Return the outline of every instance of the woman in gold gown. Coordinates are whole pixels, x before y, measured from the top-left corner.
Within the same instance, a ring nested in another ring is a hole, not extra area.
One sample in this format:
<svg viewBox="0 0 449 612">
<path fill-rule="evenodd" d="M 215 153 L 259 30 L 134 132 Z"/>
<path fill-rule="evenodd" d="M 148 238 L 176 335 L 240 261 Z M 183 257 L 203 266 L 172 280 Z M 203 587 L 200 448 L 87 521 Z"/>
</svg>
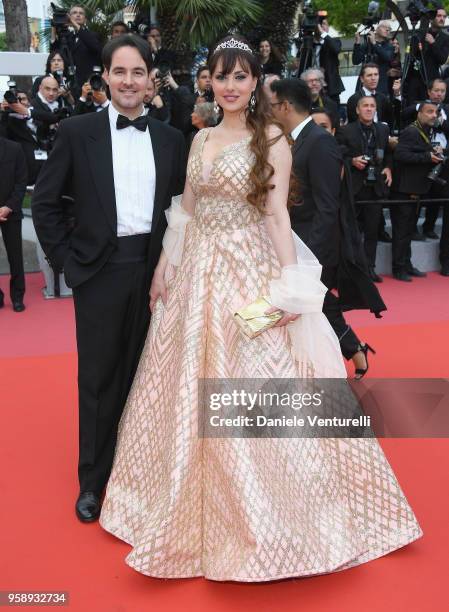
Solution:
<svg viewBox="0 0 449 612">
<path fill-rule="evenodd" d="M 291 156 L 287 140 L 276 126 L 270 124 L 269 107 L 262 94 L 256 57 L 242 40 L 228 37 L 215 48 L 210 64 L 215 98 L 224 111 L 221 125 L 200 131 L 192 145 L 182 203 L 174 202 L 167 215 L 169 225 L 151 290 L 152 320 L 142 357 L 120 424 L 115 459 L 100 518 L 101 527 L 133 546 L 125 561 L 138 572 L 160 578 L 206 577 L 210 579 L 255 582 L 339 571 L 384 555 L 421 537 L 421 529 L 376 439 L 360 438 L 200 438 L 198 430 L 198 380 L 203 378 L 248 379 L 319 377 L 345 377 L 345 371 L 337 340 L 321 310 L 325 289 L 319 280 L 320 266 L 308 249 L 293 239 L 287 208 Z M 273 304 L 285 312 L 277 325 L 250 340 L 233 321 L 233 313 L 262 295 L 271 295 Z"/>
</svg>

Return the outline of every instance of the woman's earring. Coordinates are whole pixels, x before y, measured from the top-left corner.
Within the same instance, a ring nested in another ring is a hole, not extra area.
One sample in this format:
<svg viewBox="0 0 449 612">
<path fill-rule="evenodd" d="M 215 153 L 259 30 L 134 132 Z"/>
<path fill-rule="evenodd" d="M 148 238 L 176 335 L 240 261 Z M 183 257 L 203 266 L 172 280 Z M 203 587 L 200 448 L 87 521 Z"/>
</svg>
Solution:
<svg viewBox="0 0 449 612">
<path fill-rule="evenodd" d="M 217 115 L 219 113 L 221 109 L 216 100 L 215 98 L 214 100 L 214 104 L 213 102 L 214 107 L 214 111 Z"/>
<path fill-rule="evenodd" d="M 249 105 L 249 110 L 252 114 L 255 110 L 256 104 L 256 99 L 254 91 L 253 91 L 250 98 Z"/>
</svg>

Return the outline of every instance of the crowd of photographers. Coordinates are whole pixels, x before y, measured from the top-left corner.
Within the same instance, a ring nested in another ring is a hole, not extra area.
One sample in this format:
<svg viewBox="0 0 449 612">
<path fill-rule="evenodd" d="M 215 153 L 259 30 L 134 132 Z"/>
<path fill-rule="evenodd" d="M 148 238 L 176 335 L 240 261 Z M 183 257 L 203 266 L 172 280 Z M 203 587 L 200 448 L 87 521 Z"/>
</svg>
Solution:
<svg viewBox="0 0 449 612">
<path fill-rule="evenodd" d="M 343 106 L 339 100 L 344 88 L 339 69 L 340 39 L 331 35 L 327 13 L 306 13 L 296 44 L 296 58 L 286 68 L 286 61 L 270 41 L 260 37 L 257 41 L 260 63 L 266 89 L 274 79 L 295 75 L 306 82 L 312 95 L 312 110 L 315 120 L 335 134 L 352 178 L 353 194 L 371 277 L 376 282 L 383 281 L 375 270 L 377 241 L 392 242 L 392 273 L 397 280 L 409 282 L 413 276 L 426 276 L 411 263 L 413 240 L 440 239 L 441 274 L 449 277 L 449 105 L 448 75 L 449 35 L 446 31 L 446 11 L 433 1 L 423 3 L 412 0 L 410 6 L 422 23 L 429 23 L 425 30 L 411 36 L 410 51 L 403 56 L 389 21 L 368 18 L 355 37 L 352 59 L 354 65 L 360 65 L 360 74 L 355 92 Z M 21 145 L 26 163 L 28 185 L 33 185 L 55 139 L 59 123 L 73 115 L 100 111 L 109 105 L 107 86 L 102 78 L 101 55 L 102 46 L 95 32 L 89 30 L 84 7 L 75 5 L 68 14 L 58 9 L 53 15 L 51 48 L 44 75 L 35 79 L 31 92 L 20 91 L 12 81 L 1 104 L 0 135 Z M 134 32 L 146 38 L 152 50 L 154 66 L 145 102 L 150 116 L 172 125 L 183 132 L 188 147 L 196 131 L 219 122 L 219 110 L 213 100 L 209 70 L 204 63 L 197 66 L 191 81 L 175 73 L 176 57 L 174 52 L 163 47 L 163 32 L 153 24 L 133 27 Z M 130 24 L 118 21 L 111 26 L 111 38 L 130 32 Z M 389 207 L 392 226 L 392 237 L 385 230 L 384 210 Z M 17 268 L 18 253 L 13 253 L 5 241 L 11 266 Z M 0 206 L 0 226 L 4 234 L 8 215 Z M 442 214 L 441 237 L 434 231 L 441 210 Z M 417 221 L 425 213 L 422 225 Z M 421 200 L 426 206 L 421 214 Z M 0 291 L 0 308 L 4 300 Z"/>
</svg>

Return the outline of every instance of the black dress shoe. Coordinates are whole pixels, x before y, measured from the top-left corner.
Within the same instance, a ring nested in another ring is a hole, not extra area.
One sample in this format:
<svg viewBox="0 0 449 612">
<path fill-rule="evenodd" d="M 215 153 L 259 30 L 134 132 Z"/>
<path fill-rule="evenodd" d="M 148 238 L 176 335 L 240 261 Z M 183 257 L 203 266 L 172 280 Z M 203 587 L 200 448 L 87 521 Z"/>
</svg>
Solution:
<svg viewBox="0 0 449 612">
<path fill-rule="evenodd" d="M 369 268 L 369 274 L 372 281 L 376 283 L 381 283 L 383 282 L 383 278 L 378 275 L 375 271 L 374 268 Z"/>
<path fill-rule="evenodd" d="M 426 273 L 419 270 L 415 267 L 413 267 L 407 270 L 407 274 L 410 276 L 417 277 L 426 277 L 427 275 Z"/>
<path fill-rule="evenodd" d="M 25 310 L 25 306 L 23 302 L 22 302 L 17 301 L 13 302 L 13 308 L 14 312 L 21 312 Z"/>
<path fill-rule="evenodd" d="M 448 275 L 449 277 L 449 264 L 444 264 L 441 269 L 440 274 L 447 277 Z"/>
<path fill-rule="evenodd" d="M 392 241 L 392 239 L 390 235 L 384 230 L 382 230 L 378 235 L 378 241 L 386 243 L 391 243 Z"/>
<path fill-rule="evenodd" d="M 432 239 L 439 239 L 439 238 L 438 234 L 434 231 L 423 231 L 423 233 L 427 238 Z"/>
<path fill-rule="evenodd" d="M 93 492 L 84 492 L 79 494 L 76 504 L 76 514 L 79 520 L 83 522 L 91 522 L 95 521 L 99 518 L 101 507 L 100 496 Z"/>
<path fill-rule="evenodd" d="M 397 280 L 405 282 L 410 282 L 413 280 L 412 279 L 407 273 L 402 271 L 403 272 L 397 272 L 393 273 L 393 277 Z"/>
<path fill-rule="evenodd" d="M 413 241 L 426 241 L 426 236 L 417 231 L 413 233 L 411 239 Z"/>
</svg>

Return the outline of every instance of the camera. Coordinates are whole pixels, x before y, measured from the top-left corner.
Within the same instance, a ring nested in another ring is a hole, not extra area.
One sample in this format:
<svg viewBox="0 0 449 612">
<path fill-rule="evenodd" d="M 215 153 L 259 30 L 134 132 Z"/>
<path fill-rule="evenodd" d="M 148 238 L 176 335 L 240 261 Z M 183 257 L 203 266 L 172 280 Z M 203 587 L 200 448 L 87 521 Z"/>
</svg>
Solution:
<svg viewBox="0 0 449 612">
<path fill-rule="evenodd" d="M 101 91 L 103 88 L 102 70 L 100 66 L 94 66 L 92 75 L 89 78 L 89 83 L 93 91 Z"/>
<path fill-rule="evenodd" d="M 7 84 L 9 89 L 4 93 L 4 97 L 5 101 L 9 104 L 13 104 L 18 102 L 17 97 L 17 86 L 15 81 L 10 80 Z"/>
<path fill-rule="evenodd" d="M 411 23 L 415 25 L 424 17 L 430 20 L 434 19 L 440 6 L 439 0 L 410 0 L 407 9 L 405 16 L 410 18 Z"/>
<path fill-rule="evenodd" d="M 66 10 L 56 6 L 53 2 L 51 2 L 52 12 L 52 18 L 50 23 L 52 27 L 53 27 L 58 31 L 62 30 L 67 29 L 68 25 L 68 16 Z"/>
<path fill-rule="evenodd" d="M 375 1 L 371 1 L 368 5 L 367 16 L 363 18 L 362 23 L 365 27 L 372 29 L 373 27 L 380 19 L 379 8 L 380 3 Z"/>
<path fill-rule="evenodd" d="M 366 174 L 367 172 L 366 177 L 365 179 L 366 183 L 376 183 L 377 179 L 376 174 L 375 160 L 371 157 L 368 155 L 363 155 L 362 157 L 363 161 L 367 161 L 367 165 L 365 168 Z"/>
<path fill-rule="evenodd" d="M 442 186 L 446 184 L 447 180 L 441 178 L 440 175 L 446 163 L 449 159 L 449 156 L 434 153 L 441 159 L 440 163 L 436 164 L 432 169 L 427 176 L 428 179 Z M 434 146 L 439 145 L 438 141 L 437 143 L 432 143 Z"/>
</svg>

